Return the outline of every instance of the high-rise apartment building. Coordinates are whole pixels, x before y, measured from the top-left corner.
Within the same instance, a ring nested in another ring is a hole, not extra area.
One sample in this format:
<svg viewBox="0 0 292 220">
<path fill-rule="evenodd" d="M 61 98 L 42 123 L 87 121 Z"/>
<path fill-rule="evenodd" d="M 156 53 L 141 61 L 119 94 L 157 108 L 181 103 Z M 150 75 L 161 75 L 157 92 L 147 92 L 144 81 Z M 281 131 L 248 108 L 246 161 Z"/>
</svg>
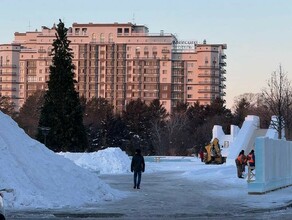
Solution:
<svg viewBox="0 0 292 220">
<path fill-rule="evenodd" d="M 153 99 L 159 99 L 166 109 L 170 112 L 178 102 L 187 102 L 191 104 L 198 101 L 203 105 L 208 104 L 217 97 L 223 98 L 225 94 L 225 58 L 224 50 L 228 47 L 224 44 L 208 44 L 204 42 L 200 44 L 194 41 L 180 41 L 172 34 L 167 34 L 162 31 L 157 34 L 151 34 L 146 26 L 129 23 L 95 24 L 91 23 L 85 24 L 73 23 L 68 32 L 68 38 L 71 42 L 71 46 L 74 57 L 73 62 L 76 66 L 75 75 L 77 81 L 76 88 L 81 96 L 85 96 L 88 99 L 94 97 L 104 97 L 114 106 L 116 111 L 121 111 L 130 100 L 140 98 L 149 104 Z M 0 44 L 0 95 L 11 97 L 17 108 L 22 106 L 28 96 L 37 90 L 44 90 L 47 86 L 46 82 L 49 78 L 49 68 L 52 59 L 51 54 L 52 44 L 55 38 L 55 27 L 49 28 L 43 26 L 41 31 L 21 33 L 16 32 L 14 41 L 10 44 Z"/>
</svg>

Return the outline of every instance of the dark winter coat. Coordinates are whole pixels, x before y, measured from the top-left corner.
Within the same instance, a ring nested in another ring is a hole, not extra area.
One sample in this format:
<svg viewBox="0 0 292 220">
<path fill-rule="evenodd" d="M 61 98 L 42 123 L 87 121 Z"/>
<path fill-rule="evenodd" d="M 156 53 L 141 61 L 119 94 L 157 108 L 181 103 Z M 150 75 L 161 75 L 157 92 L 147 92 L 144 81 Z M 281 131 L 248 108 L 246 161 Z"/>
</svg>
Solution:
<svg viewBox="0 0 292 220">
<path fill-rule="evenodd" d="M 140 171 L 144 172 L 145 170 L 145 166 L 144 157 L 140 154 L 135 154 L 132 159 L 131 166 L 131 172 L 135 171 L 136 172 L 140 172 Z"/>
</svg>

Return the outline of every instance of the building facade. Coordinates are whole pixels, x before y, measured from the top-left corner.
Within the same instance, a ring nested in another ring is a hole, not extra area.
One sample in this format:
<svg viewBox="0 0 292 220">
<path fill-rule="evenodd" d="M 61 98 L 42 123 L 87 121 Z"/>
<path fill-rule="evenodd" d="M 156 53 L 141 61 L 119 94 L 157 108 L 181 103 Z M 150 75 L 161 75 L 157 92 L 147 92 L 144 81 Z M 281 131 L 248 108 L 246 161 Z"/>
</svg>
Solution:
<svg viewBox="0 0 292 220">
<path fill-rule="evenodd" d="M 104 97 L 115 107 L 116 112 L 123 110 L 128 102 L 140 98 L 148 104 L 154 99 L 159 99 L 166 109 L 170 112 L 175 108 L 178 102 L 185 102 L 192 104 L 198 101 L 203 105 L 208 104 L 217 97 L 225 98 L 225 76 L 226 56 L 224 52 L 227 48 L 226 44 L 208 44 L 204 42 L 200 44 L 194 41 L 180 41 L 172 34 L 167 34 L 162 31 L 157 34 L 151 34 L 146 26 L 129 23 L 95 24 L 91 23 L 85 24 L 73 23 L 68 32 L 68 36 L 74 57 L 73 62 L 75 66 L 76 88 L 80 96 L 84 96 L 88 99 L 95 97 Z M 21 33 L 16 32 L 14 41 L 10 44 L 0 44 L 0 94 L 11 98 L 18 110 L 25 101 L 34 91 L 46 89 L 49 78 L 49 68 L 52 59 L 51 54 L 52 44 L 55 38 L 55 27 L 50 28 L 43 26 L 40 31 Z"/>
</svg>

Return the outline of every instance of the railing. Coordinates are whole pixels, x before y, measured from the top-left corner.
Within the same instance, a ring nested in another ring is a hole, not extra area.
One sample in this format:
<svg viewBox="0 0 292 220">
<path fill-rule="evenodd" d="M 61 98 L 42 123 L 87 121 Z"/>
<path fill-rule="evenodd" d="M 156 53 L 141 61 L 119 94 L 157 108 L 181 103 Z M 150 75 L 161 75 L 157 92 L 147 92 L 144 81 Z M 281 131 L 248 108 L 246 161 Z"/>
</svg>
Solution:
<svg viewBox="0 0 292 220">
<path fill-rule="evenodd" d="M 219 85 L 219 82 L 207 81 L 199 81 L 198 84 L 201 85 Z"/>
<path fill-rule="evenodd" d="M 217 73 L 218 74 L 206 73 L 199 73 L 198 76 L 201 77 L 218 77 L 221 75 Z"/>
<path fill-rule="evenodd" d="M 209 89 L 199 89 L 198 92 L 201 93 L 218 93 L 220 92 L 215 90 Z"/>
<path fill-rule="evenodd" d="M 7 75 L 12 76 L 10 75 L 15 76 L 16 74 L 16 72 L 2 72 L 2 74 L 0 74 L 1 75 Z"/>
<path fill-rule="evenodd" d="M 162 49 L 162 53 L 170 53 L 170 50 L 168 49 Z"/>
<path fill-rule="evenodd" d="M 44 49 L 38 49 L 38 52 L 41 53 L 46 53 L 46 50 Z"/>
<path fill-rule="evenodd" d="M 220 65 L 222 66 L 226 66 L 226 62 L 222 61 L 220 61 Z"/>
<path fill-rule="evenodd" d="M 0 64 L 0 69 L 2 67 L 11 68 L 15 68 L 18 66 L 15 64 Z"/>
<path fill-rule="evenodd" d="M 248 164 L 248 173 L 247 182 L 249 183 L 255 181 L 255 167 L 254 166 L 250 166 L 250 164 Z"/>
<path fill-rule="evenodd" d="M 199 66 L 199 69 L 206 69 L 204 68 L 213 69 L 219 69 L 219 65 L 203 65 Z"/>
<path fill-rule="evenodd" d="M 222 53 L 221 56 L 222 59 L 226 59 L 227 55 L 226 57 L 226 54 Z"/>
<path fill-rule="evenodd" d="M 0 91 L 16 91 L 16 88 L 4 88 L 6 87 L 2 88 L 4 87 L 0 88 Z"/>
</svg>

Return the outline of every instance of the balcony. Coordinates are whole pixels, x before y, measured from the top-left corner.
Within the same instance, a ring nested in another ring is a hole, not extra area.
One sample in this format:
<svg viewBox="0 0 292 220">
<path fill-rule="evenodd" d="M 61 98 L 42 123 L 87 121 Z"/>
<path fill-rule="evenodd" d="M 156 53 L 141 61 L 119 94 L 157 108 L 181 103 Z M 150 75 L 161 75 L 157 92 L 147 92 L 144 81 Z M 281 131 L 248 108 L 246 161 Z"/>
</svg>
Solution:
<svg viewBox="0 0 292 220">
<path fill-rule="evenodd" d="M 51 57 L 45 57 L 41 56 L 39 57 L 38 58 L 38 59 L 43 60 L 51 60 Z"/>
<path fill-rule="evenodd" d="M 226 59 L 227 58 L 226 54 L 222 53 L 221 56 L 222 59 Z"/>
<path fill-rule="evenodd" d="M 223 77 L 223 76 L 219 79 L 222 81 L 226 81 L 226 77 Z"/>
<path fill-rule="evenodd" d="M 46 53 L 46 50 L 44 49 L 38 49 L 38 53 Z"/>
<path fill-rule="evenodd" d="M 16 88 L 11 88 L 5 87 L 3 88 L 4 87 L 0 88 L 0 91 L 16 91 Z"/>
<path fill-rule="evenodd" d="M 16 72 L 2 72 L 2 74 L 0 74 L 0 75 L 9 76 L 16 76 Z"/>
<path fill-rule="evenodd" d="M 226 70 L 222 68 L 220 70 L 221 75 L 222 74 L 226 74 Z"/>
<path fill-rule="evenodd" d="M 170 53 L 170 50 L 168 49 L 162 49 L 162 53 Z"/>
<path fill-rule="evenodd" d="M 201 77 L 218 77 L 221 76 L 217 73 L 215 74 L 209 73 L 199 73 L 198 76 Z"/>
<path fill-rule="evenodd" d="M 15 64 L 9 64 L 5 63 L 7 64 L 0 64 L 0 68 L 17 68 L 17 65 Z"/>
<path fill-rule="evenodd" d="M 0 80 L 1 83 L 2 81 L 3 85 L 5 83 L 10 83 L 8 84 L 12 83 L 16 83 L 17 81 L 13 79 L 9 79 L 5 80 L 7 79 L 4 79 Z"/>
<path fill-rule="evenodd" d="M 221 92 L 220 95 L 221 97 L 226 96 L 226 93 L 225 92 Z"/>
<path fill-rule="evenodd" d="M 199 81 L 198 84 L 201 85 L 219 85 L 219 82 L 207 81 Z"/>
<path fill-rule="evenodd" d="M 221 65 L 219 66 L 226 66 L 226 62 L 222 60 L 221 60 L 219 64 Z"/>
<path fill-rule="evenodd" d="M 197 68 L 201 69 L 219 69 L 219 66 L 217 65 L 202 65 Z"/>
<path fill-rule="evenodd" d="M 226 89 L 226 85 L 225 84 L 221 84 L 220 87 L 222 89 Z"/>
<path fill-rule="evenodd" d="M 198 92 L 201 93 L 212 93 L 219 94 L 219 91 L 218 91 L 211 89 L 199 89 Z"/>
<path fill-rule="evenodd" d="M 180 69 L 185 67 L 181 65 L 175 65 L 173 66 L 172 67 L 172 68 L 176 69 Z"/>
</svg>

